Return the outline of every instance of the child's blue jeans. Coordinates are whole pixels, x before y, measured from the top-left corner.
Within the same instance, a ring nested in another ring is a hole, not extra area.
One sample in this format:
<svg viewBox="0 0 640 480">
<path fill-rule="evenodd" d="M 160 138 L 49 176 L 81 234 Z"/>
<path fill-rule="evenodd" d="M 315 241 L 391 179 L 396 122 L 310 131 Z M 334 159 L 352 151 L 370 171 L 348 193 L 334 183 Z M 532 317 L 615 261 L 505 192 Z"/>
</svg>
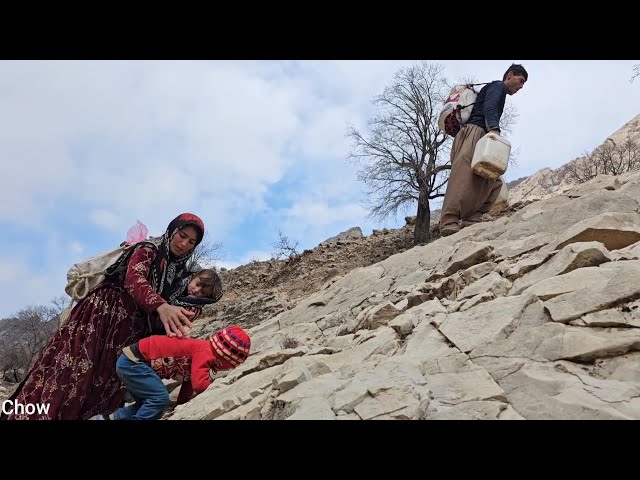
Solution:
<svg viewBox="0 0 640 480">
<path fill-rule="evenodd" d="M 170 401 L 168 390 L 160 378 L 147 363 L 135 363 L 122 353 L 116 364 L 116 372 L 131 396 L 136 403 L 114 411 L 113 418 L 117 420 L 156 420 L 161 417 L 169 405 Z"/>
</svg>

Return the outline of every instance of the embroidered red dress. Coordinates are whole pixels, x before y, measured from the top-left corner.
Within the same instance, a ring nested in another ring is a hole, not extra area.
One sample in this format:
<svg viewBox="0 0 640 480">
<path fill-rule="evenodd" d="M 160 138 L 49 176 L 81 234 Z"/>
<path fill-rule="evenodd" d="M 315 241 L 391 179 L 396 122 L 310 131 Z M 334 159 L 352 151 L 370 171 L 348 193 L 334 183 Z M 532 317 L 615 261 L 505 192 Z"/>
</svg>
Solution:
<svg viewBox="0 0 640 480">
<path fill-rule="evenodd" d="M 153 290 L 148 281 L 150 267 L 157 253 L 153 248 L 144 246 L 137 249 L 129 259 L 126 271 L 109 277 L 75 307 L 67 324 L 53 336 L 32 369 L 13 404 L 50 404 L 47 414 L 10 414 L 8 419 L 85 419 L 100 413 L 113 411 L 120 407 L 126 392 L 115 372 L 116 362 L 124 347 L 132 344 L 149 334 L 146 316 L 166 301 Z"/>
</svg>

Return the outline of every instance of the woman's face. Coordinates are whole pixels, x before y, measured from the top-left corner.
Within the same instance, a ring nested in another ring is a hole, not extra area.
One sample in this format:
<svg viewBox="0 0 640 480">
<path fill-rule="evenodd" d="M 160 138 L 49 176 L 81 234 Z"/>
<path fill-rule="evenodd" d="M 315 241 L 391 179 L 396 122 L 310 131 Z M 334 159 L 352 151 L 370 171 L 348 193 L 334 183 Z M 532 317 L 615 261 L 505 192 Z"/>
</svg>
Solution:
<svg viewBox="0 0 640 480">
<path fill-rule="evenodd" d="M 197 231 L 193 226 L 185 226 L 174 234 L 170 242 L 170 250 L 172 254 L 178 257 L 182 256 L 191 251 L 196 245 L 198 236 Z"/>
</svg>

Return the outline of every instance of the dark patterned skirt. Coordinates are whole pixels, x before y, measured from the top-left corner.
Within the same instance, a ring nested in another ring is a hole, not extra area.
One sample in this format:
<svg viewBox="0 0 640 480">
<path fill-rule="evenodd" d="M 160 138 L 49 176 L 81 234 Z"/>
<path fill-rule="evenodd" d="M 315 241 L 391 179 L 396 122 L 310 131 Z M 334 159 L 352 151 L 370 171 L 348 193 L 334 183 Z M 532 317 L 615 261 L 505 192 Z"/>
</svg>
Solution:
<svg viewBox="0 0 640 480">
<path fill-rule="evenodd" d="M 116 362 L 124 347 L 139 341 L 146 333 L 146 314 L 138 308 L 130 295 L 112 284 L 103 284 L 91 293 L 73 309 L 68 323 L 53 336 L 34 365 L 25 381 L 12 397 L 14 404 L 50 405 L 47 413 L 20 414 L 15 412 L 8 416 L 9 419 L 86 419 L 99 413 L 109 413 L 120 407 L 125 394 L 125 390 L 116 374 Z"/>
</svg>

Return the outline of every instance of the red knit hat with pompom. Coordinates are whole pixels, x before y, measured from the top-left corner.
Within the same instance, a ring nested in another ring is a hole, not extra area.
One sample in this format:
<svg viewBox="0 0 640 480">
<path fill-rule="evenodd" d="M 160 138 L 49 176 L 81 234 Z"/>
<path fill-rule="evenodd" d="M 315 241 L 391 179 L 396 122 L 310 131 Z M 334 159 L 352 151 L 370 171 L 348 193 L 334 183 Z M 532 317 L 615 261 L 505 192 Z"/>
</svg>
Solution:
<svg viewBox="0 0 640 480">
<path fill-rule="evenodd" d="M 241 327 L 233 325 L 233 326 L 226 327 L 214 334 L 210 339 L 216 354 L 223 364 L 223 369 L 230 369 L 236 367 L 244 362 L 250 354 L 251 341 L 249 335 Z"/>
</svg>

